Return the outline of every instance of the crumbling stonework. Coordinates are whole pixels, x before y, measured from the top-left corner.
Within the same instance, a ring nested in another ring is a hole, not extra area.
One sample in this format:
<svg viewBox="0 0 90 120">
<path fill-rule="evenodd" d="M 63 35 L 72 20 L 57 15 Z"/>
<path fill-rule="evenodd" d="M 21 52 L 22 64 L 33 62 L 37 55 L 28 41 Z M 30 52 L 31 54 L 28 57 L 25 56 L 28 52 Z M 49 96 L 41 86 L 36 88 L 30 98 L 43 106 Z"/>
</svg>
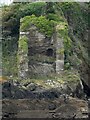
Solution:
<svg viewBox="0 0 90 120">
<path fill-rule="evenodd" d="M 23 78 L 25 78 L 27 76 L 32 78 L 41 77 L 46 77 L 51 76 L 56 73 L 59 74 L 62 70 L 63 72 L 64 66 L 64 55 L 63 51 L 62 53 L 60 52 L 64 49 L 63 40 L 62 38 L 59 38 L 58 32 L 52 33 L 54 34 L 50 37 L 45 36 L 44 34 L 39 32 L 37 27 L 34 25 L 32 25 L 27 32 L 20 32 L 20 37 L 21 39 L 19 40 L 19 49 L 18 53 L 19 57 L 19 63 L 18 61 L 19 67 L 19 76 Z M 23 41 L 23 35 L 26 39 L 25 43 L 22 43 Z M 22 44 L 23 44 L 23 47 L 21 46 Z M 25 44 L 27 45 L 24 46 L 24 44 Z"/>
</svg>

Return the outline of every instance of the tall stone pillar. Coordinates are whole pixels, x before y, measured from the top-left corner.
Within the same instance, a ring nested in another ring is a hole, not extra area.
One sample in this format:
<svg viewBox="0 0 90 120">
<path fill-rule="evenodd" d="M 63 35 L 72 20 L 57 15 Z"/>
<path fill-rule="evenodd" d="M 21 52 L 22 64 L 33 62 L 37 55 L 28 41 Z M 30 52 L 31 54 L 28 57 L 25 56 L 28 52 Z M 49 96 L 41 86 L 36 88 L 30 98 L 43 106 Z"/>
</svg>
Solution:
<svg viewBox="0 0 90 120">
<path fill-rule="evenodd" d="M 27 75 L 28 73 L 28 36 L 27 38 L 28 32 L 20 32 L 19 46 L 18 49 L 18 77 L 21 79 L 25 79 L 29 76 Z"/>
<path fill-rule="evenodd" d="M 58 74 L 62 73 L 62 72 L 64 69 L 64 47 L 63 38 L 61 37 L 60 39 L 60 36 L 58 32 L 56 30 L 56 73 Z"/>
</svg>

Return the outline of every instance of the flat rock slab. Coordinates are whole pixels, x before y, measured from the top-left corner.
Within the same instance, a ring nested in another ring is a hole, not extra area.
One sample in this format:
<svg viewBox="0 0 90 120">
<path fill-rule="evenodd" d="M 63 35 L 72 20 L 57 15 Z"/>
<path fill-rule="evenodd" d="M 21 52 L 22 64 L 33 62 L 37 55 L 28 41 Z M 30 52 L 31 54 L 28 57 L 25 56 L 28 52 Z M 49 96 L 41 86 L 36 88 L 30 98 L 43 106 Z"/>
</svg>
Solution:
<svg viewBox="0 0 90 120">
<path fill-rule="evenodd" d="M 58 98 L 54 100 L 50 100 L 42 99 L 40 100 L 36 99 L 32 100 L 28 99 L 21 99 L 17 100 L 13 99 L 14 100 L 6 99 L 8 100 L 3 100 L 3 116 L 5 116 L 17 118 L 87 118 L 88 116 L 88 105 L 87 101 L 82 100 L 75 98 L 69 97 L 68 101 L 66 103 L 63 98 L 62 96 L 62 98 Z M 50 109 L 48 108 L 51 107 L 53 108 L 53 105 L 54 107 L 54 109 Z M 14 116 L 9 116 L 12 115 Z"/>
<path fill-rule="evenodd" d="M 25 110 L 27 111 L 23 110 L 22 111 L 18 113 L 15 117 L 18 118 L 52 118 L 52 114 L 50 113 L 48 112 L 50 111 L 42 110 L 31 110 L 33 111 Z"/>
</svg>

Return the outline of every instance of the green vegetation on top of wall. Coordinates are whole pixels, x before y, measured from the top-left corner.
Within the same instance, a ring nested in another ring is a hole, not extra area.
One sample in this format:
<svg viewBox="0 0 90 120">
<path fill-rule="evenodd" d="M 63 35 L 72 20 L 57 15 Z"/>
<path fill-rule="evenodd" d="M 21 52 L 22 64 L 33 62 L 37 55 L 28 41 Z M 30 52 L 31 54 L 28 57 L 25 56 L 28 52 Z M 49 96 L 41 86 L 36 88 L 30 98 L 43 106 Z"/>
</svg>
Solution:
<svg viewBox="0 0 90 120">
<path fill-rule="evenodd" d="M 53 22 L 48 20 L 48 18 L 47 20 L 45 16 L 36 17 L 35 15 L 30 15 L 32 16 L 27 16 L 21 19 L 21 25 L 20 29 L 21 31 L 25 31 L 29 30 L 30 26 L 31 25 L 35 25 L 42 34 L 43 32 L 46 36 L 50 37 L 52 34 L 54 29 L 53 24 Z"/>
</svg>

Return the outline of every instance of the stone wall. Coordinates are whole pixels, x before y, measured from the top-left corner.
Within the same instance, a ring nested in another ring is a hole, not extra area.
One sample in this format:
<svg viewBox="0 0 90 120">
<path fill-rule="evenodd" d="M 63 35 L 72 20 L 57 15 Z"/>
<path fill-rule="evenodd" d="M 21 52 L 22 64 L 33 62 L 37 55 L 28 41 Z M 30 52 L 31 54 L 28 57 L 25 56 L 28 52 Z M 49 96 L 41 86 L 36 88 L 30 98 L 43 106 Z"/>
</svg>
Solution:
<svg viewBox="0 0 90 120">
<path fill-rule="evenodd" d="M 33 77 L 36 76 L 34 77 L 39 76 L 46 76 L 52 73 L 53 72 L 55 72 L 54 68 L 55 58 L 56 58 L 55 53 L 56 49 L 54 45 L 54 41 L 52 41 L 52 39 L 47 37 L 43 34 L 37 31 L 39 30 L 34 26 L 33 26 L 31 27 L 30 28 L 30 29 L 28 37 L 28 50 L 29 62 L 28 66 L 29 64 L 29 72 L 30 78 L 33 74 Z"/>
<path fill-rule="evenodd" d="M 28 32 L 20 32 L 20 38 L 24 37 L 23 36 L 27 38 L 27 42 L 25 44 L 27 43 L 27 50 L 23 50 L 25 46 L 24 47 L 20 46 L 20 41 L 19 44 L 19 49 L 18 53 L 19 57 L 19 63 L 18 61 L 19 67 L 19 76 L 23 78 L 25 78 L 27 75 L 30 78 L 43 77 L 51 76 L 52 74 L 57 73 L 59 74 L 64 68 L 64 54 L 62 53 L 61 52 L 64 46 L 63 45 L 63 39 L 60 39 L 58 35 L 58 33 L 53 33 L 52 37 L 47 37 L 43 34 L 39 32 L 38 28 L 36 26 L 32 25 L 29 29 Z M 22 39 L 18 40 L 23 42 L 23 40 Z"/>
</svg>

